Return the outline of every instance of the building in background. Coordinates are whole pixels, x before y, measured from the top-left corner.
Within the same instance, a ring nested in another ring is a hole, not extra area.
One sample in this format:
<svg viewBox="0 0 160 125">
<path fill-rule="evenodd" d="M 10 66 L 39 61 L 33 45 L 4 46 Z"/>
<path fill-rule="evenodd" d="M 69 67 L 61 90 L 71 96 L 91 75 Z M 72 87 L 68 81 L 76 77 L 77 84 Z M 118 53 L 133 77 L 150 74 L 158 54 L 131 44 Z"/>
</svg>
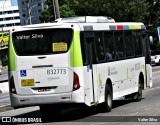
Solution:
<svg viewBox="0 0 160 125">
<path fill-rule="evenodd" d="M 47 8 L 47 5 L 45 3 L 46 0 L 18 0 L 18 2 L 20 17 L 21 25 L 25 25 L 36 24 L 41 23 L 40 18 L 39 18 L 41 15 L 41 11 L 46 8 Z"/>
<path fill-rule="evenodd" d="M 5 7 L 11 6 L 11 1 L 9 0 L 0 0 L 0 9 L 1 7 L 0 11 L 3 7 Z"/>
<path fill-rule="evenodd" d="M 15 26 L 19 26 L 20 25 L 20 21 L 19 12 L 18 6 L 11 6 L 11 1 L 9 0 L 0 0 L 0 31 L 4 31 L 9 30 L 13 27 Z"/>
</svg>

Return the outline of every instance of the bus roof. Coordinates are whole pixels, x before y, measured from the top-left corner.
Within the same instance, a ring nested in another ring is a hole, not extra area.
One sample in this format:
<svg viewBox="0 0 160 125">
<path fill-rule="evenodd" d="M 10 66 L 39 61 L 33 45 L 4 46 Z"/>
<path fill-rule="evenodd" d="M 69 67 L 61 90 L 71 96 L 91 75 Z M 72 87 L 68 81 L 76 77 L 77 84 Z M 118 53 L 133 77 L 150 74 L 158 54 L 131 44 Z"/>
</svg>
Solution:
<svg viewBox="0 0 160 125">
<path fill-rule="evenodd" d="M 113 18 L 104 16 L 79 16 L 81 17 L 76 17 L 62 18 L 55 20 L 55 22 L 60 23 L 106 23 L 109 22 L 107 23 L 111 22 L 114 23 L 115 21 Z"/>
<path fill-rule="evenodd" d="M 99 23 L 101 24 L 97 23 L 91 23 L 93 24 L 89 23 L 81 23 L 79 24 L 80 28 L 83 32 L 84 29 L 84 31 L 99 30 L 135 30 L 146 29 L 144 24 L 142 23 L 140 23 L 136 22 L 138 23 L 132 22 L 125 22 L 121 23 Z"/>
<path fill-rule="evenodd" d="M 87 15 L 86 20 L 85 22 L 84 19 L 86 18 L 82 17 L 78 17 L 66 18 L 59 19 L 53 23 L 48 23 L 36 24 L 32 25 L 20 26 L 16 28 L 15 27 L 16 31 L 29 30 L 39 29 L 56 28 L 73 28 L 74 26 L 74 30 L 79 31 L 83 31 L 102 30 L 135 30 L 146 29 L 144 24 L 140 22 L 113 22 L 115 21 L 111 18 L 100 16 L 97 19 L 94 15 L 93 17 L 89 16 L 89 18 Z M 88 20 L 90 19 L 94 19 L 92 21 Z M 99 21 L 100 21 L 101 19 L 101 22 L 96 22 Z M 107 21 L 108 19 L 108 23 Z"/>
</svg>

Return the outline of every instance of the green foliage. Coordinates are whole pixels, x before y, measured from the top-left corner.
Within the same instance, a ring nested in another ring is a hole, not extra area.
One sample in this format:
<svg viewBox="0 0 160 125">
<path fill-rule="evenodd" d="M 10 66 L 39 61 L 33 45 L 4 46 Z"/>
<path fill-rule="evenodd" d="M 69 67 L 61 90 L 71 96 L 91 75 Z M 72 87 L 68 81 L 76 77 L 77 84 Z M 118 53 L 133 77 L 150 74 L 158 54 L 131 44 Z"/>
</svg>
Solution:
<svg viewBox="0 0 160 125">
<path fill-rule="evenodd" d="M 5 56 L 3 57 L 2 58 L 2 66 L 7 66 L 8 64 L 8 60 Z"/>
<path fill-rule="evenodd" d="M 41 22 L 51 22 L 55 20 L 53 5 L 53 0 L 47 0 L 46 3 L 48 6 L 48 8 L 42 11 L 41 14 L 40 18 Z M 60 16 L 63 17 L 70 17 L 75 16 L 75 13 L 73 9 L 71 9 L 69 5 L 70 5 L 68 0 L 59 0 L 59 2 L 60 8 L 59 6 L 60 12 Z"/>
<path fill-rule="evenodd" d="M 50 22 L 54 20 L 54 16 L 46 9 L 45 10 L 41 12 L 41 14 L 40 18 L 41 22 Z"/>
<path fill-rule="evenodd" d="M 112 0 L 114 1 L 108 0 L 59 0 L 60 7 L 60 11 L 61 17 L 66 17 L 78 15 L 79 16 L 92 15 L 96 16 L 97 15 L 105 16 L 109 16 L 113 18 L 118 22 L 119 21 L 123 22 L 124 21 L 130 21 L 144 22 L 146 17 L 150 14 L 149 13 L 147 10 L 149 7 L 148 2 L 145 1 L 147 0 Z M 50 7 L 40 14 L 42 14 L 41 20 L 47 22 L 54 18 L 54 10 L 50 8 L 53 8 L 53 0 L 47 0 L 46 4 L 47 2 L 48 6 Z"/>
<path fill-rule="evenodd" d="M 148 16 L 149 13 L 147 12 L 148 4 L 146 1 L 146 0 L 112 0 L 80 0 L 76 2 L 75 3 L 75 11 L 76 15 L 84 15 L 82 16 L 89 15 L 94 15 L 109 16 L 113 18 L 117 21 L 123 22 L 124 21 L 144 21 L 146 16 Z M 74 0 L 70 0 L 71 2 Z"/>
<path fill-rule="evenodd" d="M 41 10 L 41 14 L 40 18 L 41 22 L 51 22 L 55 20 L 54 12 L 53 5 L 53 0 L 46 0 L 45 4 L 49 5 L 48 6 L 48 8 L 43 10 L 42 12 Z"/>
<path fill-rule="evenodd" d="M 69 5 L 65 4 L 61 5 L 63 6 L 60 6 L 59 10 L 60 8 L 60 14 L 62 18 L 65 17 L 71 17 L 75 16 L 75 14 L 73 10 L 71 9 L 70 9 Z"/>
</svg>

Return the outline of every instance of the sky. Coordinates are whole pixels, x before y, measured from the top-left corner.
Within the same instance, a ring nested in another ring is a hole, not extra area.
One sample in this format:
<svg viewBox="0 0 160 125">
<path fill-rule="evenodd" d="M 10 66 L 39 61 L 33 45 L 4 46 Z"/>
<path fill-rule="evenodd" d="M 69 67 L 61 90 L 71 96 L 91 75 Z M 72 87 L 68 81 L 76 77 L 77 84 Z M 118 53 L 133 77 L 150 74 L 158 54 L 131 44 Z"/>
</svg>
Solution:
<svg viewBox="0 0 160 125">
<path fill-rule="evenodd" d="M 17 0 L 9 0 L 11 1 L 11 5 L 14 6 L 18 6 Z"/>
</svg>

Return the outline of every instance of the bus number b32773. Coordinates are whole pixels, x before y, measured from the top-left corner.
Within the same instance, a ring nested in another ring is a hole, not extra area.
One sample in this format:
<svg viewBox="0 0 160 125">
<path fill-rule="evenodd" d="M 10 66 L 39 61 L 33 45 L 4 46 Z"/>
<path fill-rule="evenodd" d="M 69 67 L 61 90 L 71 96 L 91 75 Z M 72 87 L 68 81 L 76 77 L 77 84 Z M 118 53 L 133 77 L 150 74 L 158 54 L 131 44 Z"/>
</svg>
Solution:
<svg viewBox="0 0 160 125">
<path fill-rule="evenodd" d="M 47 75 L 60 74 L 66 74 L 66 69 L 48 69 L 47 71 Z"/>
</svg>

